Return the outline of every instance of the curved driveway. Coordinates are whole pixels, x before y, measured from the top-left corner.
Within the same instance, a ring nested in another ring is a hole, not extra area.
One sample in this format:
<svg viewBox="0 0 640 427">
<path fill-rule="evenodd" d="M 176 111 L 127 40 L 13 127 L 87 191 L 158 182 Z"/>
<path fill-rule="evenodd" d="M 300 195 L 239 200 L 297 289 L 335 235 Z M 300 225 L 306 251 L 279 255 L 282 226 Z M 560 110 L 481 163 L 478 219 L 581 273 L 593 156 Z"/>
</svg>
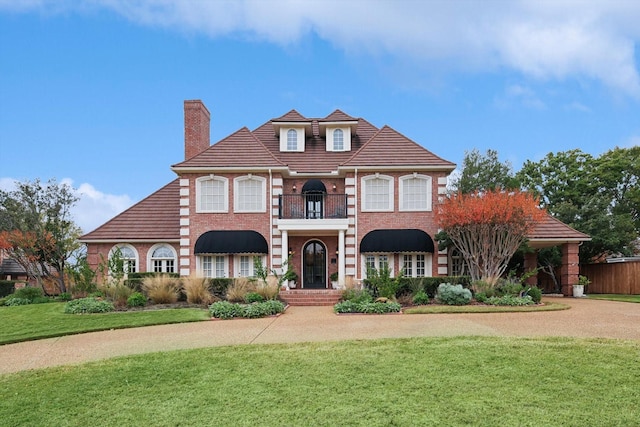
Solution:
<svg viewBox="0 0 640 427">
<path fill-rule="evenodd" d="M 258 344 L 433 336 L 467 336 L 472 335 L 522 337 L 546 337 L 551 336 L 625 339 L 640 340 L 640 304 L 569 298 L 549 298 L 554 301 L 570 305 L 572 309 L 559 311 L 526 313 L 394 315 L 381 316 L 367 315 L 352 315 L 338 316 L 332 313 L 332 307 L 291 307 L 280 317 L 257 319 L 220 320 L 105 331 L 0 346 L 0 374 L 38 368 L 82 363 L 119 356 L 182 349 L 244 344 Z"/>
</svg>

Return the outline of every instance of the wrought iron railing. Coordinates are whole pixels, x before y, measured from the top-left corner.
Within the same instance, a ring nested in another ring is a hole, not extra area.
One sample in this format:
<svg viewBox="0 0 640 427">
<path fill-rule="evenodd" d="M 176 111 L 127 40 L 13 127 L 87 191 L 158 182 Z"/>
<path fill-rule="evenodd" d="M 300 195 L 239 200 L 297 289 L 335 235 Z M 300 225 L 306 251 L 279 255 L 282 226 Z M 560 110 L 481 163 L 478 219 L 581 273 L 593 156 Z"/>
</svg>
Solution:
<svg viewBox="0 0 640 427">
<path fill-rule="evenodd" d="M 347 218 L 347 198 L 346 194 L 284 194 L 279 196 L 279 219 L 316 219 Z"/>
</svg>

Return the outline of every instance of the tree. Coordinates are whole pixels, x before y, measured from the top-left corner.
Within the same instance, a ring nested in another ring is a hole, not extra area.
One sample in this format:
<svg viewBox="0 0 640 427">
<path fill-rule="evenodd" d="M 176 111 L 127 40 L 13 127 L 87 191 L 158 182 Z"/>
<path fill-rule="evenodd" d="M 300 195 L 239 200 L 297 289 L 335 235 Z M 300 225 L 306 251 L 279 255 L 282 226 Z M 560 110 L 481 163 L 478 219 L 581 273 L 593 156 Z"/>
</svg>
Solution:
<svg viewBox="0 0 640 427">
<path fill-rule="evenodd" d="M 545 213 L 539 208 L 537 199 L 527 193 L 516 191 L 509 192 L 491 190 L 469 194 L 458 193 L 448 197 L 440 207 L 439 216 L 439 224 L 448 237 L 466 260 L 473 281 L 482 280 L 493 286 L 504 272 L 512 256 L 526 240 L 529 232 L 537 221 L 541 220 Z"/>
<path fill-rule="evenodd" d="M 564 152 L 550 153 L 539 162 L 527 161 L 516 175 L 523 188 L 539 195 L 542 205 L 555 217 L 572 227 L 591 236 L 592 240 L 580 246 L 580 262 L 588 262 L 594 259 L 613 254 L 632 255 L 634 250 L 634 242 L 638 236 L 637 218 L 638 212 L 637 199 L 640 195 L 637 185 L 639 172 L 638 147 L 628 150 L 616 149 L 596 158 L 577 149 Z"/>
<path fill-rule="evenodd" d="M 469 194 L 477 191 L 500 190 L 506 190 L 518 188 L 517 182 L 514 177 L 511 164 L 507 161 L 503 163 L 499 161 L 497 151 L 489 149 L 483 156 L 476 148 L 471 151 L 465 151 L 461 175 L 453 184 L 456 191 L 465 194 Z"/>
<path fill-rule="evenodd" d="M 8 256 L 24 267 L 27 273 L 41 285 L 44 277 L 54 277 L 60 292 L 66 292 L 65 277 L 64 273 L 68 258 L 81 246 L 77 240 L 81 230 L 72 222 L 70 210 L 78 199 L 71 187 L 66 184 L 59 184 L 53 179 L 44 184 L 38 180 L 18 183 L 15 191 L 8 192 L 0 190 L 0 230 L 2 234 L 3 245 L 7 248 Z"/>
</svg>

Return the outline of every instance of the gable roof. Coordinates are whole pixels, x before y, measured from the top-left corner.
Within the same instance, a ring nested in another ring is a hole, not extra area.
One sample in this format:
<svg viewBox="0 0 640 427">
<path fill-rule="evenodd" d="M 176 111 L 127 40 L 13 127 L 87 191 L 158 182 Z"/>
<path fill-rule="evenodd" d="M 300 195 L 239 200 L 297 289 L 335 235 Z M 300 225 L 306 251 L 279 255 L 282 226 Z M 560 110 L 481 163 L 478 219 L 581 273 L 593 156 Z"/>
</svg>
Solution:
<svg viewBox="0 0 640 427">
<path fill-rule="evenodd" d="M 423 166 L 436 167 L 448 170 L 454 170 L 455 164 L 439 157 L 432 153 L 428 150 L 390 127 L 385 125 L 349 159 L 341 166 L 358 167 L 374 166 L 379 167 L 416 166 Z"/>
<path fill-rule="evenodd" d="M 590 236 L 576 230 L 552 216 L 548 213 L 534 228 L 529 234 L 529 245 L 535 248 L 539 248 L 551 246 L 555 246 L 562 243 L 589 241 L 591 240 Z"/>
<path fill-rule="evenodd" d="M 131 241 L 178 241 L 180 237 L 179 179 L 176 179 L 115 217 L 96 229 L 80 237 L 80 242 L 118 241 L 122 242 Z"/>
<path fill-rule="evenodd" d="M 355 121 L 359 119 L 357 119 L 351 116 L 350 116 L 338 109 L 337 109 L 329 115 L 323 119 L 318 119 L 318 121 L 325 122 L 351 121 Z"/>
<path fill-rule="evenodd" d="M 282 116 L 281 117 L 272 119 L 271 122 L 310 122 L 311 120 L 303 116 L 298 112 L 294 109 L 292 109 L 287 113 Z"/>
</svg>

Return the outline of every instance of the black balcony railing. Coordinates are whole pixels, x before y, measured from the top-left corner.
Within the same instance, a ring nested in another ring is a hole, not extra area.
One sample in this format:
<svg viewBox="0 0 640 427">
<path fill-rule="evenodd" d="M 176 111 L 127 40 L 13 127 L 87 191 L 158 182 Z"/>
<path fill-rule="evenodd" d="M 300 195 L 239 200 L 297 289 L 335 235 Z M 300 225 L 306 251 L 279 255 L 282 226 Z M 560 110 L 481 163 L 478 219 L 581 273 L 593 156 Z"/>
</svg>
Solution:
<svg viewBox="0 0 640 427">
<path fill-rule="evenodd" d="M 285 194 L 279 196 L 279 219 L 318 219 L 347 218 L 347 198 L 346 194 Z"/>
</svg>

